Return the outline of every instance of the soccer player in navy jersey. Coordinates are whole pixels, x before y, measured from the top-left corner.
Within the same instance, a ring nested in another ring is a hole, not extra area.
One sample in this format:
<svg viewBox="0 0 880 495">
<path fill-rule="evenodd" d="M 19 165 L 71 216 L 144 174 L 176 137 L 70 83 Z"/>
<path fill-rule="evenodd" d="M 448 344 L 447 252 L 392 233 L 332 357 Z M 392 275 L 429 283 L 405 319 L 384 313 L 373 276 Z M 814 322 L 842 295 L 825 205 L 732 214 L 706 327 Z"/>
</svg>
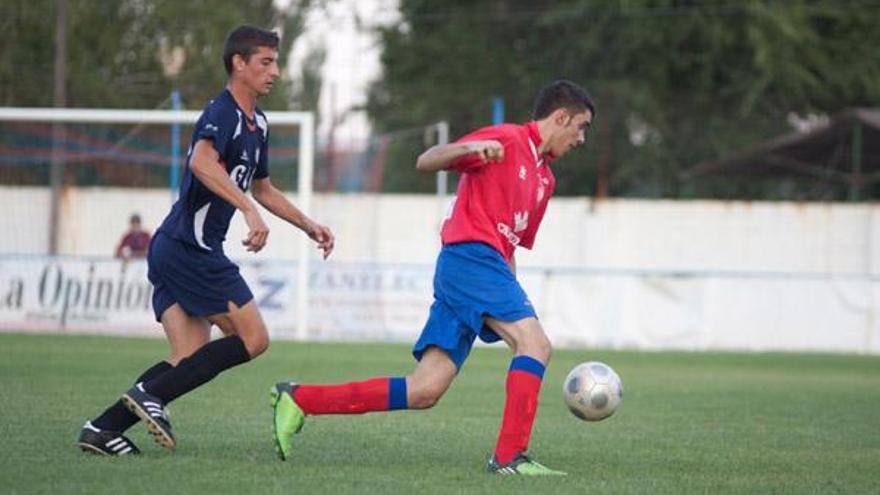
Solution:
<svg viewBox="0 0 880 495">
<path fill-rule="evenodd" d="M 335 247 L 332 231 L 307 217 L 273 186 L 268 173 L 268 151 L 269 129 L 265 114 L 256 106 L 257 98 L 268 94 L 279 75 L 277 33 L 243 25 L 232 31 L 226 40 L 223 59 L 229 77 L 226 89 L 206 106 L 195 126 L 179 198 L 154 236 L 148 252 L 148 277 L 154 287 L 153 307 L 157 321 L 161 322 L 171 347 L 170 357 L 146 370 L 126 393 L 102 414 L 84 425 L 78 444 L 83 450 L 106 455 L 122 455 L 140 452 L 122 433 L 141 419 L 157 442 L 171 451 L 177 446 L 165 405 L 213 379 L 220 372 L 253 359 L 265 351 L 269 343 L 268 333 L 250 289 L 236 267 L 223 253 L 223 243 L 234 211 L 241 210 L 249 232 L 242 242 L 249 252 L 258 252 L 265 246 L 269 231 L 253 201 L 244 194 L 250 188 L 253 198 L 270 212 L 298 228 L 316 242 L 325 259 Z M 210 341 L 211 325 L 219 327 L 225 337 Z"/>
<path fill-rule="evenodd" d="M 522 125 L 504 124 L 480 129 L 450 144 L 434 146 L 419 156 L 416 169 L 426 172 L 453 170 L 461 173 L 456 198 L 441 231 L 442 248 L 437 261 L 434 279 L 434 300 L 428 319 L 412 353 L 418 362 L 413 372 L 405 377 L 385 377 L 333 385 L 309 385 L 283 381 L 272 388 L 276 448 L 283 461 L 291 455 L 291 437 L 301 429 L 306 415 L 357 414 L 375 411 L 430 408 L 439 400 L 460 370 L 477 337 L 486 342 L 505 341 L 514 354 L 507 376 L 505 409 L 496 448 L 486 470 L 497 474 L 564 475 L 534 461 L 526 454 L 544 371 L 551 357 L 551 345 L 526 294 L 516 279 L 515 249 L 520 246 L 530 249 L 556 183 L 549 164 L 583 142 L 596 110 L 586 90 L 569 81 L 560 80 L 548 85 L 537 94 L 532 121 Z"/>
</svg>

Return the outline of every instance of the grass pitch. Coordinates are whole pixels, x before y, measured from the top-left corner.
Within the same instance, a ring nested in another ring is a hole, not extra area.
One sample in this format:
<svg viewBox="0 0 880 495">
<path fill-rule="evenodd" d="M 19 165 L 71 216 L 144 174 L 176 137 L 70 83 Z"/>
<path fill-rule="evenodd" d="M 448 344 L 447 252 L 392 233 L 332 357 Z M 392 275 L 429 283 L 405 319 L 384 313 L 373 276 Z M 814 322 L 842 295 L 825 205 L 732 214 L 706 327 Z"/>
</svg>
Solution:
<svg viewBox="0 0 880 495">
<path fill-rule="evenodd" d="M 530 450 L 541 463 L 571 473 L 565 478 L 515 479 L 486 475 L 482 468 L 494 445 L 503 406 L 503 386 L 510 355 L 503 349 L 477 348 L 446 396 L 433 410 L 308 418 L 291 462 L 281 463 L 272 450 L 268 386 L 285 377 L 304 382 L 335 382 L 408 372 L 413 365 L 407 345 L 310 344 L 277 342 L 258 360 L 226 373 L 170 406 L 179 444 L 177 452 L 171 455 L 153 443 L 140 424 L 128 433 L 145 455 L 118 459 L 89 456 L 72 447 L 82 425 L 128 388 L 133 377 L 165 355 L 166 343 L 158 339 L 0 334 L 0 456 L 0 493 L 236 493 L 374 493 L 530 493 L 651 494 L 713 493 L 878 493 L 880 489 L 880 357 L 768 354 L 648 353 L 577 350 L 557 351 L 547 373 Z M 624 380 L 625 403 L 615 416 L 598 424 L 583 423 L 569 414 L 562 402 L 561 383 L 568 370 L 579 361 L 599 359 L 612 365 Z"/>
</svg>

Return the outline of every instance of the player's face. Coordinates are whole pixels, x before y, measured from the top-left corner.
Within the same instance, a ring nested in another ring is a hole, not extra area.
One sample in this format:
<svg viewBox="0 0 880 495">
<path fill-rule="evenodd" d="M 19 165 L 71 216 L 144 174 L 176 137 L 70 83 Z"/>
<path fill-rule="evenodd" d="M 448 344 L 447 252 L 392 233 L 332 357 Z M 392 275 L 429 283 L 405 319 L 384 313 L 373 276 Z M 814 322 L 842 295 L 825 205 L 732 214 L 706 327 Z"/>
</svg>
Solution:
<svg viewBox="0 0 880 495">
<path fill-rule="evenodd" d="M 592 119 L 592 112 L 588 110 L 574 114 L 569 113 L 567 109 L 560 109 L 558 114 L 554 118 L 557 125 L 557 132 L 551 137 L 550 150 L 556 157 L 560 157 L 585 142 L 585 134 L 591 125 Z"/>
<path fill-rule="evenodd" d="M 280 76 L 280 72 L 277 61 L 278 57 L 278 52 L 274 48 L 259 46 L 246 62 L 242 61 L 240 76 L 242 82 L 258 95 L 263 96 L 267 95 L 272 88 L 274 81 Z"/>
</svg>

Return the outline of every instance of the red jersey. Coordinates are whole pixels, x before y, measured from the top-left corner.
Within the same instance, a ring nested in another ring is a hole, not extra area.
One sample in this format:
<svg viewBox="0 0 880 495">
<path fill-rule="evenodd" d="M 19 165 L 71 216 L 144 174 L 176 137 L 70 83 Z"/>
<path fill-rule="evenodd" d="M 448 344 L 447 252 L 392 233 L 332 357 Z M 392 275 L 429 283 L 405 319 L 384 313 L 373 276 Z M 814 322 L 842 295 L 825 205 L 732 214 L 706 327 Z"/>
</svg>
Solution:
<svg viewBox="0 0 880 495">
<path fill-rule="evenodd" d="M 129 232 L 124 235 L 119 244 L 116 250 L 115 257 L 122 257 L 125 255 L 136 257 L 145 257 L 151 238 L 150 234 L 144 230 L 139 232 Z M 124 253 L 125 248 L 129 249 L 130 253 Z"/>
<path fill-rule="evenodd" d="M 504 124 L 480 129 L 459 139 L 457 143 L 482 140 L 497 140 L 504 146 L 504 159 L 500 162 L 483 163 L 478 154 L 468 154 L 454 161 L 450 169 L 462 172 L 458 187 L 457 194 L 442 228 L 441 237 L 443 245 L 464 242 L 485 242 L 497 250 L 509 261 L 516 247 L 520 246 L 531 249 L 534 243 L 535 236 L 555 186 L 555 179 L 549 167 L 552 155 L 538 155 L 541 139 L 535 121 L 524 125 Z"/>
</svg>

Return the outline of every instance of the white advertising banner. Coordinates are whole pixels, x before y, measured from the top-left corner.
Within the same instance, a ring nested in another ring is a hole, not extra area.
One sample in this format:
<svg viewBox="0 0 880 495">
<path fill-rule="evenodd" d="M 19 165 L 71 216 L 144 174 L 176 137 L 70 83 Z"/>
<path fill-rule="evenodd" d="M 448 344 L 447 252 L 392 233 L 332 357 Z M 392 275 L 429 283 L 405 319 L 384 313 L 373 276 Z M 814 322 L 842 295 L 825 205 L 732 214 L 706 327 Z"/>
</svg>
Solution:
<svg viewBox="0 0 880 495">
<path fill-rule="evenodd" d="M 0 329 L 14 331 L 83 331 L 103 333 L 142 333 L 156 328 L 152 318 L 151 303 L 152 288 L 146 277 L 146 264 L 142 262 L 123 263 L 118 260 L 36 257 L 0 257 Z"/>
<path fill-rule="evenodd" d="M 582 347 L 697 350 L 814 351 L 880 353 L 880 281 L 875 277 L 848 276 L 836 277 L 773 273 L 663 272 L 599 270 L 523 269 L 518 276 L 539 313 L 543 326 L 557 347 Z M 141 260 L 128 263 L 106 258 L 0 257 L 0 330 L 32 332 L 80 332 L 128 335 L 162 335 L 151 309 L 152 288 L 146 277 L 146 264 Z M 313 263 L 308 285 L 308 340 L 414 342 L 426 321 L 432 298 L 433 265 L 324 263 Z M 274 338 L 295 338 L 297 263 L 286 261 L 245 261 L 240 266 Z"/>
<path fill-rule="evenodd" d="M 79 332 L 125 334 L 151 334 L 161 330 L 154 318 L 151 303 L 152 287 L 147 278 L 144 260 L 127 262 L 106 258 L 44 257 L 0 257 L 0 329 L 7 331 Z M 417 336 L 423 325 L 431 302 L 431 266 L 356 265 L 321 263 L 313 266 L 309 282 L 309 338 L 319 340 L 409 340 Z M 292 338 L 297 330 L 295 309 L 297 266 L 295 262 L 273 261 L 240 263 L 242 276 L 247 280 L 270 331 L 276 337 Z"/>
<path fill-rule="evenodd" d="M 318 340 L 414 342 L 427 319 L 428 310 L 432 301 L 432 284 L 433 266 L 376 264 L 341 264 L 316 262 L 312 264 L 309 282 L 309 327 L 307 333 L 309 339 Z M 294 329 L 293 311 L 280 309 L 276 315 L 264 301 L 260 303 L 268 322 L 277 335 L 292 336 Z M 265 279 L 266 275 L 260 273 L 255 267 L 251 267 L 245 275 L 247 281 Z M 287 280 L 293 290 L 292 283 L 295 279 L 292 272 Z M 287 305 L 291 308 L 294 299 L 289 297 Z"/>
</svg>

